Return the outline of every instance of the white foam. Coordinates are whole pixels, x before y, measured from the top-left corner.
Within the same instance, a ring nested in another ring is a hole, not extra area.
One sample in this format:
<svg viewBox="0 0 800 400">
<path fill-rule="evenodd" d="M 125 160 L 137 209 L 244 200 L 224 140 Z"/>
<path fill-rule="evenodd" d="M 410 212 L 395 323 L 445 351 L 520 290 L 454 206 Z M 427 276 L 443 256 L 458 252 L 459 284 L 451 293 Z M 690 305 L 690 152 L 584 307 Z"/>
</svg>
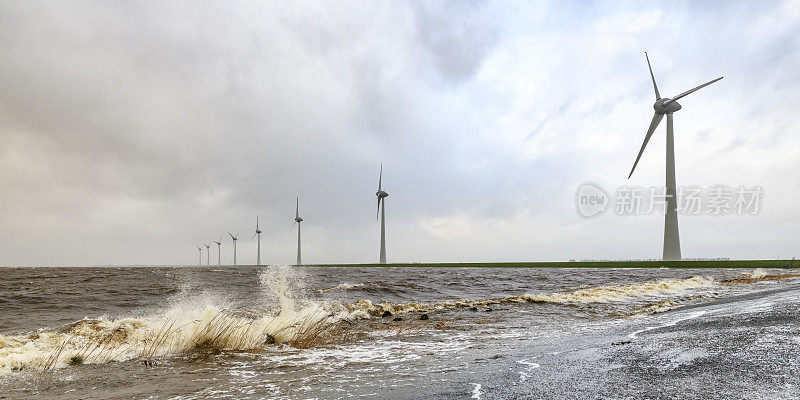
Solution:
<svg viewBox="0 0 800 400">
<path fill-rule="evenodd" d="M 750 273 L 743 273 L 743 275 L 746 275 L 752 278 L 753 278 L 757 279 L 766 277 L 768 275 L 767 271 L 761 268 L 756 268 Z"/>
</svg>

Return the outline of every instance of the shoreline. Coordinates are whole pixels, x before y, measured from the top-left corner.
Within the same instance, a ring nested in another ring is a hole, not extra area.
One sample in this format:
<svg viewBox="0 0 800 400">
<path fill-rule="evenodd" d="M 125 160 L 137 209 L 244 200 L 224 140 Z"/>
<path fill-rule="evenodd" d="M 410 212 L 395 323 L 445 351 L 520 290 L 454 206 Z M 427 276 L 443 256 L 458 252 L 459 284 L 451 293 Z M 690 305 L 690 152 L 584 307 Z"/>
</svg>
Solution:
<svg viewBox="0 0 800 400">
<path fill-rule="evenodd" d="M 548 261 L 526 262 L 461 262 L 449 263 L 445 262 L 423 263 L 388 263 L 384 264 L 366 263 L 312 264 L 292 265 L 294 264 L 232 265 L 99 265 L 77 266 L 0 266 L 0 268 L 177 268 L 182 267 L 196 268 L 200 267 L 241 268 L 267 267 L 277 265 L 286 265 L 303 268 L 310 267 L 341 268 L 357 267 L 398 268 L 606 268 L 610 269 L 619 268 L 696 268 L 700 269 L 729 268 L 800 268 L 800 260 L 787 259 L 785 260 L 692 260 L 672 261 L 650 260 L 616 261 Z"/>
</svg>

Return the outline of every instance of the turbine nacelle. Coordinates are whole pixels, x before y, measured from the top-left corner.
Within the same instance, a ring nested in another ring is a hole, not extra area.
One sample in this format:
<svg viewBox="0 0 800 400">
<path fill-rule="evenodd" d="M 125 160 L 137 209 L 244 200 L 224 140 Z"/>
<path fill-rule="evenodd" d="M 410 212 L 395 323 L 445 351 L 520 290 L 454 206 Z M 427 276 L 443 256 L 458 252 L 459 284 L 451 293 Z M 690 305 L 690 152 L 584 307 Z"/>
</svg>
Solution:
<svg viewBox="0 0 800 400">
<path fill-rule="evenodd" d="M 660 115 L 672 113 L 677 111 L 682 108 L 680 104 L 676 101 L 669 101 L 672 99 L 667 98 L 663 98 L 656 101 L 653 106 L 655 113 Z"/>
<path fill-rule="evenodd" d="M 389 196 L 389 195 L 386 191 L 380 190 L 377 193 L 376 191 L 376 196 L 380 199 L 382 199 Z"/>
<path fill-rule="evenodd" d="M 295 222 L 299 223 L 303 221 L 304 220 L 300 217 L 297 217 L 293 220 L 295 220 Z"/>
</svg>

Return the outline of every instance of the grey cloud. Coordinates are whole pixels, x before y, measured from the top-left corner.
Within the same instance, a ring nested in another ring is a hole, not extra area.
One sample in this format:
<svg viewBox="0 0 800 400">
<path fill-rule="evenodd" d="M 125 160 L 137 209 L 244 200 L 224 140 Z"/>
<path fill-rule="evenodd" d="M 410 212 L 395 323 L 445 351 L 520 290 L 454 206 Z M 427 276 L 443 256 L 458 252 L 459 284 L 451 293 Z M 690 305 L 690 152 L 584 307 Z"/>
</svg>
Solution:
<svg viewBox="0 0 800 400">
<path fill-rule="evenodd" d="M 448 82 L 457 83 L 470 79 L 478 70 L 483 60 L 498 41 L 503 21 L 501 16 L 495 14 L 488 3 L 477 1 L 456 1 L 430 2 L 420 1 L 415 6 L 417 30 L 420 40 L 442 79 Z"/>
<path fill-rule="evenodd" d="M 664 36 L 647 31 L 641 41 L 606 50 L 593 48 L 592 19 L 625 11 L 599 5 L 590 12 L 580 5 L 552 9 L 538 26 L 531 26 L 524 4 L 508 6 L 480 2 L 250 3 L 169 2 L 64 3 L 0 3 L 0 159 L 0 225 L 8 228 L 0 236 L 0 264 L 181 263 L 194 261 L 193 243 L 218 238 L 222 232 L 249 230 L 258 211 L 265 227 L 265 245 L 270 262 L 292 261 L 290 228 L 295 196 L 299 195 L 308 233 L 308 261 L 372 261 L 376 253 L 374 210 L 378 164 L 384 161 L 391 260 L 417 260 L 421 257 L 459 258 L 457 253 L 438 252 L 419 225 L 421 220 L 464 214 L 476 220 L 504 221 L 516 233 L 545 236 L 553 226 L 565 226 L 563 234 L 582 230 L 569 202 L 574 184 L 630 161 L 623 149 L 586 151 L 579 141 L 606 134 L 608 143 L 624 143 L 620 126 L 634 125 L 631 148 L 639 145 L 646 120 L 627 121 L 630 98 L 651 99 L 646 72 L 638 45 Z M 685 47 L 667 36 L 652 45 L 660 50 L 659 78 L 673 86 L 685 67 L 688 79 L 704 75 L 711 64 L 742 74 L 758 70 L 773 87 L 782 83 L 781 100 L 797 91 L 789 77 L 796 64 L 796 23 L 784 33 L 768 38 L 754 37 L 747 52 L 709 61 L 704 40 Z M 689 5 L 669 6 L 664 12 L 709 22 L 716 41 L 737 33 L 729 21 L 746 18 L 750 6 L 740 4 L 718 17 Z M 532 75 L 496 61 L 500 51 L 513 54 L 516 62 L 526 60 L 524 41 L 537 39 L 541 34 L 558 45 L 535 60 L 548 75 L 531 84 Z M 500 234 L 488 232 L 484 248 L 468 254 L 532 257 L 524 245 L 491 240 Z M 527 153 L 525 137 L 551 131 L 538 152 Z M 743 109 L 765 108 L 753 118 L 773 116 L 763 97 Z M 699 38 L 707 31 L 699 24 L 675 28 Z M 767 64 L 741 62 L 750 58 L 774 59 L 780 67 L 769 73 Z M 776 126 L 791 127 L 796 121 L 782 113 Z M 548 253 L 557 256 L 576 246 L 567 244 Z M 768 132 L 779 143 L 786 140 L 776 127 Z M 474 242 L 449 243 L 453 252 Z M 486 65 L 499 69 L 480 79 Z M 776 9 L 765 6 L 764 15 L 775 15 Z M 611 61 L 593 66 L 593 57 Z M 253 243 L 241 243 L 245 255 Z M 613 243 L 609 251 L 625 251 Z M 566 28 L 579 21 L 581 29 Z"/>
</svg>

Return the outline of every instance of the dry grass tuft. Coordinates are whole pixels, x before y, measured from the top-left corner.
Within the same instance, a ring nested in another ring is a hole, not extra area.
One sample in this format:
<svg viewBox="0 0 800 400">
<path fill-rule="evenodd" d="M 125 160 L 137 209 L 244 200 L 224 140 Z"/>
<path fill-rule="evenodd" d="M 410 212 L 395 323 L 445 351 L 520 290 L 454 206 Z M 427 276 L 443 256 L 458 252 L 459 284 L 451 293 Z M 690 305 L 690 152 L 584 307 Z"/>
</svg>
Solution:
<svg viewBox="0 0 800 400">
<path fill-rule="evenodd" d="M 54 351 L 46 358 L 40 363 L 41 367 L 38 374 L 37 373 L 36 379 L 42 378 L 45 375 L 53 371 L 57 364 L 59 357 L 64 350 L 69 344 L 70 340 L 69 336 L 60 342 L 56 347 Z"/>
<path fill-rule="evenodd" d="M 368 338 L 371 332 L 380 331 L 396 336 L 416 334 L 427 329 L 448 329 L 448 322 L 440 320 L 436 322 L 415 318 L 409 314 L 401 320 L 389 321 L 372 319 L 354 320 L 342 319 L 334 313 L 321 312 L 309 315 L 299 315 L 292 322 L 278 316 L 271 320 L 237 314 L 223 310 L 208 321 L 195 320 L 176 327 L 176 321 L 168 319 L 142 339 L 132 338 L 129 330 L 118 328 L 108 332 L 97 331 L 79 336 L 73 331 L 66 335 L 51 354 L 39 362 L 39 377 L 53 371 L 62 358 L 62 353 L 79 339 L 83 345 L 66 360 L 69 365 L 106 362 L 115 359 L 134 348 L 139 349 L 138 357 L 144 365 L 155 365 L 156 359 L 178 354 L 184 354 L 195 360 L 229 351 L 261 352 L 267 345 L 282 344 L 301 349 L 356 342 Z"/>
</svg>

